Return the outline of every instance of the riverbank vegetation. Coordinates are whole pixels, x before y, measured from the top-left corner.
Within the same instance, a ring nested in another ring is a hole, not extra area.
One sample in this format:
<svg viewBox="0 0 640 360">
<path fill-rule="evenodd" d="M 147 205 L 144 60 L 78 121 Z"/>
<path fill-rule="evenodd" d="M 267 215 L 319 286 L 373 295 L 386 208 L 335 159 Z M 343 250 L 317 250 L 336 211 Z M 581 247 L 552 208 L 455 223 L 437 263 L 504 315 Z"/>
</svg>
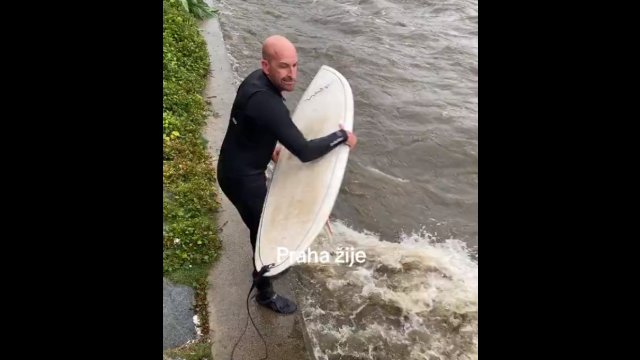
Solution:
<svg viewBox="0 0 640 360">
<path fill-rule="evenodd" d="M 203 94 L 209 70 L 210 62 L 205 41 L 199 31 L 196 17 L 185 9 L 184 0 L 163 0 L 164 23 L 163 28 L 163 275 L 174 282 L 193 287 L 196 293 L 195 312 L 199 320 L 200 341 L 209 343 L 209 333 L 206 295 L 208 270 L 218 257 L 220 246 L 214 214 L 218 209 L 215 174 L 211 157 L 208 153 L 202 131 L 207 115 L 207 106 Z"/>
</svg>

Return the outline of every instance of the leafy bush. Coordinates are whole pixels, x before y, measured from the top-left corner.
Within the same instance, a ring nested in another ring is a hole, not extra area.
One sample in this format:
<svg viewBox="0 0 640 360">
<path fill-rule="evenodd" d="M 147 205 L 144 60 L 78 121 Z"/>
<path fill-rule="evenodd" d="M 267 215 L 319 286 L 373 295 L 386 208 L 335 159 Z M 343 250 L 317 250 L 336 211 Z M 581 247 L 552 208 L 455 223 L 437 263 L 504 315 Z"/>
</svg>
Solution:
<svg viewBox="0 0 640 360">
<path fill-rule="evenodd" d="M 182 6 L 180 0 L 163 0 L 164 25 L 163 30 L 163 214 L 164 221 L 163 242 L 163 271 L 165 275 L 208 264 L 215 260 L 220 247 L 214 215 L 217 208 L 215 174 L 211 159 L 203 142 L 201 132 L 206 120 L 206 104 L 202 96 L 209 69 L 209 58 L 205 42 L 198 30 L 195 20 Z"/>
<path fill-rule="evenodd" d="M 217 12 L 217 10 L 211 8 L 202 0 L 180 0 L 182 4 L 186 11 L 190 12 L 193 16 L 200 20 L 210 18 L 214 16 Z"/>
</svg>

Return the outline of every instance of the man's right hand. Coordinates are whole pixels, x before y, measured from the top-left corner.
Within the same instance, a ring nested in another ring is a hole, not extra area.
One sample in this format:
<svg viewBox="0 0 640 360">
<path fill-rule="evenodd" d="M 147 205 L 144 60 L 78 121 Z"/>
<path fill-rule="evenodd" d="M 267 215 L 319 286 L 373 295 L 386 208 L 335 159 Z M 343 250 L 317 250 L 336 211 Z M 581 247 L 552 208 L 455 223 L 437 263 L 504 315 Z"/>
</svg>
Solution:
<svg viewBox="0 0 640 360">
<path fill-rule="evenodd" d="M 274 163 L 277 163 L 279 158 L 280 153 L 282 149 L 282 147 L 281 146 L 277 146 L 274 151 L 272 155 L 272 159 Z"/>
</svg>

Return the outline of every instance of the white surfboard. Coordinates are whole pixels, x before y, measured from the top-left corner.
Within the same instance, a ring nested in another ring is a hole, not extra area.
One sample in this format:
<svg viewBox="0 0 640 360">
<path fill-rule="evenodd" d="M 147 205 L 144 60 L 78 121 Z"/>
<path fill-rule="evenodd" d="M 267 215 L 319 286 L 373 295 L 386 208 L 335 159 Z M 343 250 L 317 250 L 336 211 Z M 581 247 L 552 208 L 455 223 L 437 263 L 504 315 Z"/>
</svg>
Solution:
<svg viewBox="0 0 640 360">
<path fill-rule="evenodd" d="M 264 206 L 256 243 L 255 264 L 257 269 L 261 269 L 264 265 L 275 264 L 264 276 L 277 275 L 296 263 L 299 255 L 305 252 L 320 232 L 327 221 L 337 198 L 344 175 L 349 155 L 349 146 L 341 145 L 322 157 L 305 164 L 283 147 L 273 173 Z M 292 119 L 307 140 L 325 136 L 338 130 L 341 123 L 346 130 L 353 131 L 353 119 L 354 107 L 352 91 L 348 81 L 337 70 L 323 64 L 301 98 L 293 115 Z"/>
</svg>

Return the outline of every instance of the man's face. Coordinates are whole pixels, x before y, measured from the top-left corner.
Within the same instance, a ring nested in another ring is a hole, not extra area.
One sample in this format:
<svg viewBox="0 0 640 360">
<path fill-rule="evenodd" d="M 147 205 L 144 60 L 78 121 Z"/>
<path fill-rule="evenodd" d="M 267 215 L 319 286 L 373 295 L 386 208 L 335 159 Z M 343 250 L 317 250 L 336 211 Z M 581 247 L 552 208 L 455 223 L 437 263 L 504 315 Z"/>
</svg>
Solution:
<svg viewBox="0 0 640 360">
<path fill-rule="evenodd" d="M 272 58 L 269 61 L 262 59 L 262 67 L 264 72 L 275 86 L 282 91 L 286 91 L 290 92 L 294 90 L 297 77 L 297 67 L 298 59 L 295 50 L 284 51 L 276 52 Z"/>
</svg>

